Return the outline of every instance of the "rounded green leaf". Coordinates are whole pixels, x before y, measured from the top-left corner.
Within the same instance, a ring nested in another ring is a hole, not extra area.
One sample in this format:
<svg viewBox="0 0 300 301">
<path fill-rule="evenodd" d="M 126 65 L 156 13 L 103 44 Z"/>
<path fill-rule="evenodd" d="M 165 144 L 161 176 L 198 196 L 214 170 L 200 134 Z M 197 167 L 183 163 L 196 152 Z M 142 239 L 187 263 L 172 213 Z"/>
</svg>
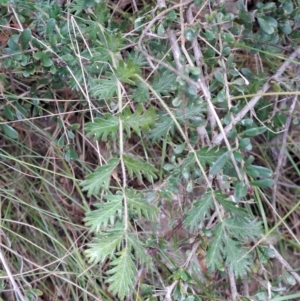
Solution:
<svg viewBox="0 0 300 301">
<path fill-rule="evenodd" d="M 170 171 L 174 169 L 174 165 L 168 163 L 166 164 L 165 164 L 163 168 L 165 169 L 163 170 Z"/>
<path fill-rule="evenodd" d="M 230 47 L 226 47 L 224 48 L 223 48 L 222 52 L 222 56 L 228 56 L 230 54 L 231 50 L 231 48 Z"/>
<path fill-rule="evenodd" d="M 31 40 L 32 36 L 31 34 L 31 30 L 29 28 L 25 28 L 27 29 L 24 29 L 22 33 L 20 35 L 20 41 L 22 49 L 26 49 L 28 45 Z"/>
<path fill-rule="evenodd" d="M 183 144 L 175 145 L 174 148 L 174 153 L 177 155 L 181 154 L 185 148 L 186 147 L 185 143 L 181 143 Z"/>
<path fill-rule="evenodd" d="M 266 20 L 265 17 L 258 17 L 257 19 L 260 26 L 263 31 L 268 34 L 273 34 L 274 32 L 274 28 L 271 24 L 271 23 Z"/>
<path fill-rule="evenodd" d="M 18 35 L 13 35 L 7 42 L 7 44 L 10 49 L 10 50 L 15 51 L 19 51 L 18 38 L 19 38 Z"/>
<path fill-rule="evenodd" d="M 165 29 L 163 25 L 164 24 L 159 24 L 158 29 L 157 27 L 157 32 L 158 36 L 162 37 L 165 33 Z"/>
<path fill-rule="evenodd" d="M 274 180 L 272 179 L 262 179 L 260 180 L 252 181 L 250 184 L 254 186 L 255 186 L 259 187 L 264 188 L 270 187 L 274 185 Z"/>
<path fill-rule="evenodd" d="M 243 133 L 245 136 L 251 137 L 259 135 L 265 132 L 266 131 L 266 127 L 255 127 L 257 128 L 253 128 L 245 130 Z"/>
<path fill-rule="evenodd" d="M 220 103 L 224 102 L 226 99 L 226 94 L 224 89 L 222 89 L 218 92 L 217 97 L 217 101 Z"/>
<path fill-rule="evenodd" d="M 294 6 L 292 1 L 290 0 L 286 0 L 282 5 L 282 9 L 283 9 L 285 14 L 289 15 L 290 14 L 294 11 Z"/>
<path fill-rule="evenodd" d="M 224 77 L 222 73 L 220 72 L 215 72 L 214 75 L 215 79 L 219 82 L 223 84 L 224 84 Z"/>
<path fill-rule="evenodd" d="M 72 131 L 68 130 L 67 129 L 67 134 L 70 139 L 74 139 L 75 137 L 75 135 Z"/>
<path fill-rule="evenodd" d="M 179 97 L 175 97 L 172 101 L 172 105 L 175 107 L 179 107 L 182 103 L 182 101 Z"/>
<path fill-rule="evenodd" d="M 14 139 L 18 139 L 19 136 L 18 133 L 15 129 L 10 126 L 6 124 L 2 124 L 1 127 L 5 134 L 10 138 Z"/>
<path fill-rule="evenodd" d="M 69 162 L 72 160 L 77 160 L 78 158 L 78 156 L 75 150 L 70 146 L 68 146 L 68 147 L 65 154 L 65 159 L 68 163 Z"/>
<path fill-rule="evenodd" d="M 52 35 L 56 24 L 56 20 L 52 18 L 47 21 L 46 30 L 46 34 L 49 38 Z"/>
<path fill-rule="evenodd" d="M 190 28 L 187 28 L 184 33 L 185 38 L 189 41 L 193 41 L 195 39 L 196 35 L 196 31 Z"/>
<path fill-rule="evenodd" d="M 251 143 L 250 138 L 244 138 L 243 140 L 242 138 L 239 142 L 239 148 L 242 149 L 246 149 L 248 146 L 248 149 L 250 144 L 251 146 Z"/>
<path fill-rule="evenodd" d="M 61 136 L 57 141 L 57 146 L 62 147 L 65 145 L 65 137 L 66 136 L 62 135 Z"/>
<path fill-rule="evenodd" d="M 272 176 L 273 174 L 272 170 L 269 169 L 261 166 L 251 165 L 250 166 L 246 166 L 246 171 L 249 176 L 253 178 L 261 177 L 262 178 L 267 178 Z"/>
<path fill-rule="evenodd" d="M 284 269 L 282 274 L 283 278 L 283 281 L 288 285 L 294 286 L 297 283 L 295 279 L 290 273 L 285 270 Z"/>
<path fill-rule="evenodd" d="M 224 167 L 227 162 L 229 158 L 230 152 L 228 151 L 221 156 L 219 158 L 213 165 L 210 170 L 210 175 L 215 175 Z"/>
<path fill-rule="evenodd" d="M 189 181 L 187 185 L 186 189 L 188 193 L 192 193 L 193 191 L 193 186 L 194 188 L 193 183 L 193 181 Z"/>
<path fill-rule="evenodd" d="M 239 182 L 235 185 L 234 190 L 234 196 L 236 201 L 240 201 L 239 200 L 247 195 L 247 191 L 248 189 L 246 184 L 242 182 Z"/>
<path fill-rule="evenodd" d="M 50 53 L 46 53 L 44 52 L 41 57 L 42 63 L 44 67 L 50 67 L 53 63 L 51 59 L 50 58 Z"/>
<path fill-rule="evenodd" d="M 237 123 L 240 124 L 244 126 L 251 126 L 253 123 L 253 119 L 251 118 L 246 118 L 244 119 L 243 119 Z"/>
<path fill-rule="evenodd" d="M 10 107 L 9 106 L 5 106 L 4 109 L 4 114 L 7 119 L 11 121 L 14 120 L 14 116 L 12 112 Z"/>
<path fill-rule="evenodd" d="M 252 17 L 250 13 L 244 9 L 243 9 L 239 11 L 239 23 L 244 24 L 249 24 L 253 22 Z"/>
<path fill-rule="evenodd" d="M 275 9 L 276 9 L 276 5 L 275 2 L 270 2 L 265 4 L 258 10 L 263 11 L 269 11 Z"/>
</svg>

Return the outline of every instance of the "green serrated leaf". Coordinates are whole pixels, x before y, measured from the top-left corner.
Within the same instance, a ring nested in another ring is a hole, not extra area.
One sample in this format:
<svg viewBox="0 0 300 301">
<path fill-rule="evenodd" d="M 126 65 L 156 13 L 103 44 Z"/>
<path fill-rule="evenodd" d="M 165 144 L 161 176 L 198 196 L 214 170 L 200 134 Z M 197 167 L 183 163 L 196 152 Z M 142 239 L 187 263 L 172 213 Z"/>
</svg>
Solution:
<svg viewBox="0 0 300 301">
<path fill-rule="evenodd" d="M 92 195 L 98 195 L 99 192 L 101 188 L 103 188 L 108 189 L 111 175 L 112 173 L 119 163 L 119 159 L 115 158 L 111 158 L 107 163 L 108 164 L 99 167 L 92 173 L 86 176 L 86 180 L 85 180 L 80 184 L 83 188 L 81 189 L 84 191 L 88 191 L 88 198 Z"/>
<path fill-rule="evenodd" d="M 130 178 L 133 179 L 134 175 L 139 179 L 139 181 L 143 182 L 143 180 L 142 176 L 144 175 L 149 182 L 153 182 L 153 180 L 157 178 L 157 169 L 147 162 L 143 161 L 141 158 L 128 155 L 123 155 L 124 163 L 128 172 Z"/>
<path fill-rule="evenodd" d="M 151 260 L 152 260 L 150 256 L 148 255 L 144 245 L 143 243 L 136 234 L 137 233 L 128 233 L 127 237 L 128 246 L 135 255 L 135 260 L 140 264 L 150 264 Z"/>
<path fill-rule="evenodd" d="M 218 147 L 214 147 L 210 149 L 209 147 L 203 147 L 203 148 L 196 152 L 197 156 L 200 161 L 200 163 L 204 166 L 208 165 L 211 166 L 225 153 L 227 152 L 227 148 L 223 148 L 219 149 Z M 183 166 L 190 167 L 192 166 L 190 165 L 195 165 L 195 159 L 193 154 L 191 154 L 183 161 Z"/>
<path fill-rule="evenodd" d="M 135 279 L 137 274 L 137 269 L 133 261 L 131 251 L 130 249 L 126 248 L 117 254 L 117 258 L 110 263 L 113 268 L 108 270 L 106 274 L 112 275 L 107 280 L 108 283 L 110 283 L 109 289 L 112 293 L 116 295 L 122 300 L 126 297 L 128 297 L 133 288 Z"/>
<path fill-rule="evenodd" d="M 151 130 L 149 136 L 152 141 L 157 141 L 161 139 L 162 137 L 166 137 L 169 133 L 173 133 L 175 128 L 174 123 L 174 121 L 169 117 L 165 116 L 164 118 L 160 118 L 162 119 L 161 122 L 157 122 L 157 123 L 156 127 Z"/>
<path fill-rule="evenodd" d="M 155 220 L 159 211 L 156 207 L 152 205 L 147 202 L 142 194 L 137 191 L 135 191 L 131 189 L 132 190 L 126 190 L 126 196 L 130 210 L 132 214 L 137 214 L 139 218 L 145 217 L 146 218 L 153 221 Z"/>
<path fill-rule="evenodd" d="M 223 223 L 224 226 L 230 234 L 231 236 L 235 237 L 239 240 L 245 242 L 249 239 L 253 240 L 257 238 L 260 238 L 262 234 L 261 224 L 258 220 L 254 219 L 244 218 L 242 219 L 234 217 L 235 218 L 226 219 Z"/>
<path fill-rule="evenodd" d="M 121 118 L 123 122 L 124 128 L 127 132 L 127 135 L 130 136 L 130 129 L 133 129 L 134 132 L 140 136 L 141 136 L 141 129 L 148 131 L 152 125 L 154 125 L 157 118 L 157 116 L 155 112 L 153 106 L 142 114 L 143 110 L 143 107 L 140 103 L 134 113 L 131 113 L 130 109 L 128 108 L 127 108 L 123 110 L 123 114 Z"/>
<path fill-rule="evenodd" d="M 176 81 L 176 76 L 174 73 L 167 70 L 166 70 L 161 73 L 161 74 L 154 76 L 153 85 L 153 90 L 154 88 L 156 92 L 160 94 L 165 94 L 171 91 L 172 89 L 172 87 Z"/>
<path fill-rule="evenodd" d="M 223 243 L 224 237 L 226 234 L 223 227 L 222 228 L 222 223 L 219 223 L 212 232 L 213 232 L 214 237 L 213 238 L 210 242 L 207 250 L 206 257 L 206 262 L 208 267 L 213 271 L 215 271 L 222 264 L 223 260 L 222 251 L 223 253 L 223 248 L 224 244 Z"/>
<path fill-rule="evenodd" d="M 143 103 L 149 100 L 150 98 L 149 90 L 147 86 L 143 83 L 139 82 L 137 83 L 137 87 L 136 89 L 132 89 L 132 98 L 135 102 L 139 103 Z"/>
<path fill-rule="evenodd" d="M 225 195 L 219 192 L 216 192 L 215 195 L 218 202 L 223 205 L 224 209 L 231 214 L 231 215 L 239 218 L 242 219 L 246 218 L 248 215 L 247 211 L 243 208 L 239 207 L 238 206 L 235 202 L 231 201 L 228 200 L 228 196 Z"/>
<path fill-rule="evenodd" d="M 100 262 L 102 263 L 108 258 L 112 258 L 115 252 L 119 250 L 123 239 L 124 231 L 112 231 L 105 233 L 98 234 L 96 238 L 95 238 L 93 242 L 88 244 L 88 248 L 85 252 L 86 255 L 90 264 L 96 264 Z"/>
<path fill-rule="evenodd" d="M 14 139 L 18 139 L 19 137 L 18 133 L 15 129 L 10 126 L 6 124 L 2 124 L 1 127 L 4 132 L 9 138 Z"/>
<path fill-rule="evenodd" d="M 251 267 L 252 265 L 253 259 L 251 256 L 251 254 L 247 254 L 247 250 L 244 248 L 237 242 L 229 237 L 228 236 L 224 242 L 224 248 L 225 250 L 224 255 L 226 259 L 225 261 L 225 265 L 233 272 L 236 278 L 243 278 L 247 273 L 251 271 Z"/>
<path fill-rule="evenodd" d="M 116 71 L 116 74 L 119 80 L 125 83 L 131 84 L 132 85 L 136 85 L 136 81 L 134 81 L 132 80 L 137 78 L 135 77 L 141 73 L 141 69 L 139 64 L 137 64 L 131 59 L 130 58 L 127 62 L 127 65 L 122 59 L 119 63 L 119 65 Z"/>
<path fill-rule="evenodd" d="M 110 79 L 103 79 L 95 80 L 95 85 L 91 88 L 91 92 L 93 96 L 93 97 L 97 97 L 100 99 L 110 100 L 111 99 L 116 95 L 117 89 L 117 79 L 114 75 L 110 74 L 108 74 L 108 78 Z"/>
<path fill-rule="evenodd" d="M 94 136 L 94 140 L 98 140 L 99 138 L 104 141 L 106 141 L 108 136 L 115 138 L 119 127 L 119 119 L 115 116 L 110 114 L 106 114 L 101 118 L 95 118 L 94 122 L 87 123 L 86 125 L 87 137 L 89 137 Z"/>
<path fill-rule="evenodd" d="M 210 192 L 206 192 L 201 199 L 197 201 L 193 204 L 193 208 L 188 211 L 185 218 L 184 222 L 187 228 L 188 228 L 192 231 L 194 231 L 198 230 L 200 223 L 204 221 L 205 217 L 210 215 L 210 209 L 213 209 L 214 205 L 213 204 L 213 200 L 212 193 Z"/>
<path fill-rule="evenodd" d="M 110 196 L 104 196 L 105 198 L 109 198 L 109 201 L 100 203 L 94 205 L 97 209 L 87 213 L 84 220 L 87 227 L 88 226 L 91 232 L 99 232 L 101 227 L 106 228 L 109 224 L 114 226 L 116 218 L 121 218 L 123 206 L 122 205 L 123 198 L 122 195 L 114 195 Z"/>
</svg>

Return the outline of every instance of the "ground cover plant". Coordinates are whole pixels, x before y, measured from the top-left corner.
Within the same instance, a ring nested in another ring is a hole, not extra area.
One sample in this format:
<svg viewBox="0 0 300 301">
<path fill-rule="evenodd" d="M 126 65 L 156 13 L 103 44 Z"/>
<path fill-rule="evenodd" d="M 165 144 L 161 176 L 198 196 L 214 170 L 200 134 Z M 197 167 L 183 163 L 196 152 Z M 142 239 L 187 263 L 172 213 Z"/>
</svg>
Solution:
<svg viewBox="0 0 300 301">
<path fill-rule="evenodd" d="M 299 2 L 290 0 L 272 1 L 137 1 L 111 1 L 89 0 L 59 1 L 2 0 L 0 10 L 1 73 L 0 78 L 0 162 L 1 234 L 0 257 L 1 264 L 0 287 L 2 300 L 273 300 L 296 300 L 300 299 L 299 252 L 299 111 L 298 96 L 299 92 L 300 20 Z"/>
</svg>

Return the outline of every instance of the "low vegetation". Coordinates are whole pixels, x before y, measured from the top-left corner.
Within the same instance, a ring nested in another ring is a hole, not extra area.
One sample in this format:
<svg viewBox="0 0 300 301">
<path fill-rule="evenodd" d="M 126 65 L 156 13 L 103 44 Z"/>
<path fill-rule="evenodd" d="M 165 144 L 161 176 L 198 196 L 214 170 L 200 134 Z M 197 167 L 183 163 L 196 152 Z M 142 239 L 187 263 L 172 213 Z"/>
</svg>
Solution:
<svg viewBox="0 0 300 301">
<path fill-rule="evenodd" d="M 201 0 L 179 1 L 110 1 L 88 0 L 61 1 L 1 0 L 0 12 L 1 71 L 0 78 L 0 163 L 1 235 L 0 260 L 2 264 L 0 282 L 1 300 L 179 300 L 183 301 L 210 300 L 300 300 L 299 254 L 300 250 L 299 205 L 299 104 L 300 12 L 299 1 L 207 1 Z"/>
</svg>

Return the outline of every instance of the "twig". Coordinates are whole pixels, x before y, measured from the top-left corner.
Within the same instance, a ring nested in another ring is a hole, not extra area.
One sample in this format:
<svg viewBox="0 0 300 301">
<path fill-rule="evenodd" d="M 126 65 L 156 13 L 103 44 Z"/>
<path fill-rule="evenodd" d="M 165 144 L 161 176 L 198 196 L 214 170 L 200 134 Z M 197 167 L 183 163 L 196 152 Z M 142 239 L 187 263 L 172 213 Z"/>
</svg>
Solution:
<svg viewBox="0 0 300 301">
<path fill-rule="evenodd" d="M 282 141 L 278 158 L 278 162 L 276 167 L 274 179 L 274 185 L 272 193 L 272 205 L 275 210 L 276 210 L 276 205 L 277 191 L 278 181 L 280 173 L 281 168 L 283 164 L 284 154 L 285 146 L 286 148 L 286 143 L 291 122 L 292 118 L 292 112 L 294 111 L 298 96 L 296 94 L 293 98 L 293 100 L 290 108 L 288 114 L 285 125 L 285 132 L 284 132 L 282 137 Z M 273 215 L 275 223 L 277 220 L 276 216 L 274 213 Z"/>
<path fill-rule="evenodd" d="M 271 86 L 270 82 L 273 80 L 278 80 L 278 79 L 292 62 L 296 58 L 300 55 L 300 47 L 298 47 L 290 56 L 280 67 L 277 71 L 274 76 L 270 77 L 269 79 L 257 93 L 257 95 L 250 100 L 247 104 L 235 117 L 229 125 L 224 128 L 224 132 L 217 135 L 212 141 L 214 145 L 219 145 L 225 137 L 224 134 L 228 134 L 231 130 L 234 125 L 238 122 L 251 110 L 252 110 L 257 103 L 264 94 Z"/>
<path fill-rule="evenodd" d="M 269 245 L 270 248 L 274 251 L 276 259 L 280 262 L 285 269 L 293 276 L 300 286 L 300 277 L 293 269 L 289 264 L 280 254 L 273 245 Z"/>
<path fill-rule="evenodd" d="M 245 297 L 249 297 L 249 289 L 248 278 L 246 275 L 243 279 L 243 293 Z"/>
<path fill-rule="evenodd" d="M 157 7 L 160 8 L 165 8 L 166 6 L 165 0 L 157 0 Z"/>
<path fill-rule="evenodd" d="M 198 82 L 203 94 L 206 101 L 210 101 L 211 99 L 211 95 L 208 87 L 205 82 L 205 80 L 203 77 L 202 68 L 203 64 L 202 59 L 203 59 L 203 55 L 197 39 L 194 39 L 192 43 L 193 51 L 196 63 L 201 72 L 200 78 L 201 77 L 200 81 Z M 210 107 L 208 105 L 208 119 L 210 123 L 211 129 L 214 136 L 214 130 L 216 126 L 216 120 L 212 111 Z M 191 24 L 194 20 L 192 12 L 192 4 L 187 11 L 187 15 L 186 13 L 188 23 Z"/>
<path fill-rule="evenodd" d="M 171 49 L 173 56 L 175 62 L 176 68 L 179 72 L 183 71 L 183 67 L 180 61 L 180 57 L 181 53 L 177 41 L 176 35 L 172 29 L 168 28 L 167 30 L 167 34 L 169 39 L 169 41 L 171 45 Z"/>
<path fill-rule="evenodd" d="M 236 285 L 235 278 L 232 270 L 229 267 L 228 272 L 229 280 L 231 293 L 232 299 L 232 301 L 235 301 L 238 297 L 238 295 Z"/>
<path fill-rule="evenodd" d="M 145 28 L 142 33 L 138 41 L 137 45 L 142 54 L 147 58 L 163 66 L 169 70 L 175 73 L 175 74 L 183 79 L 189 84 L 198 88 L 200 88 L 199 87 L 198 83 L 192 80 L 181 72 L 171 66 L 163 61 L 152 56 L 146 51 L 145 50 L 142 43 L 145 36 L 150 29 L 156 21 L 163 17 L 166 14 L 171 11 L 184 5 L 187 5 L 194 1 L 193 0 L 189 0 L 189 1 L 183 3 L 177 4 L 169 8 L 168 8 L 161 12 L 150 21 Z"/>
<path fill-rule="evenodd" d="M 20 299 L 22 301 L 27 301 L 27 300 L 23 295 L 14 278 L 7 263 L 3 253 L 1 249 L 0 250 L 0 260 L 8 276 L 13 287 L 15 293 L 18 299 Z"/>
</svg>

